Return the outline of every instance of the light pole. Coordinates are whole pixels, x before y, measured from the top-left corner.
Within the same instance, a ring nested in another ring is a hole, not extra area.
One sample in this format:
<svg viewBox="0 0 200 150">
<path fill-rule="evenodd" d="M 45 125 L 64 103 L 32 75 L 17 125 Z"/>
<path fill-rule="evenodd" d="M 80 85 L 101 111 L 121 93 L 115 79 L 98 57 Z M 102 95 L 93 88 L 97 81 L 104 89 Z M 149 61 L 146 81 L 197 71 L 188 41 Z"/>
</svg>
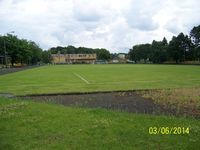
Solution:
<svg viewBox="0 0 200 150">
<path fill-rule="evenodd" d="M 4 34 L 4 39 L 3 37 L 4 45 L 4 53 L 5 65 L 7 69 L 7 53 L 6 48 L 5 35 L 9 34 L 10 33 L 14 33 L 14 31 L 10 31 L 12 32 L 8 32 Z"/>
</svg>

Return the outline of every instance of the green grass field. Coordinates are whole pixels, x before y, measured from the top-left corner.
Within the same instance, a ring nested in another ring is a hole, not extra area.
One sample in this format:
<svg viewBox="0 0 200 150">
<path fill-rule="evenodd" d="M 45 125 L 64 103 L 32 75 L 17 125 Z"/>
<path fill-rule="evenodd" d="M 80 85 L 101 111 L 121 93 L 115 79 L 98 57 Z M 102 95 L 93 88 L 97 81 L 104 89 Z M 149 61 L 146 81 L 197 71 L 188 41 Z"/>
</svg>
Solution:
<svg viewBox="0 0 200 150">
<path fill-rule="evenodd" d="M 200 121 L 196 119 L 183 117 L 146 115 L 114 111 L 110 111 L 102 109 L 93 109 L 73 107 L 67 107 L 55 104 L 47 104 L 16 99 L 11 99 L 0 97 L 0 149 L 5 150 L 11 150 L 15 149 L 20 150 L 31 149 L 35 150 L 42 149 L 73 149 L 86 149 L 84 150 L 95 149 L 145 149 L 159 149 L 166 150 L 170 149 L 193 150 L 200 148 Z M 12 93 L 18 95 L 52 93 L 87 92 L 100 91 L 128 90 L 145 89 L 162 89 L 158 92 L 153 90 L 142 94 L 145 96 L 150 97 L 161 103 L 166 100 L 165 104 L 174 104 L 183 105 L 188 104 L 199 105 L 200 74 L 200 70 L 199 66 L 163 65 L 59 65 L 57 66 L 45 66 L 41 67 L 0 76 L 0 93 Z M 171 134 L 160 134 L 153 135 L 149 134 L 149 127 L 165 127 L 172 128 L 174 127 L 189 128 L 189 133 Z M 194 98 L 192 102 L 190 98 Z"/>
<path fill-rule="evenodd" d="M 169 65 L 58 65 L 56 66 L 47 66 L 14 73 L 0 76 L 0 93 L 12 93 L 18 95 L 34 94 L 51 93 L 58 93 L 81 92 L 103 91 L 124 90 L 147 89 L 179 88 L 186 87 L 200 87 L 200 70 L 199 66 L 191 66 Z"/>
<path fill-rule="evenodd" d="M 73 149 L 71 150 L 81 149 L 86 150 L 93 149 L 128 149 L 132 150 L 151 149 L 153 150 L 158 149 L 166 150 L 171 149 L 192 150 L 200 148 L 200 121 L 193 119 L 179 118 L 173 117 L 146 115 L 136 114 L 123 112 L 109 111 L 101 109 L 91 109 L 67 107 L 61 105 L 38 103 L 16 100 L 11 100 L 4 98 L 0 98 L 0 150 L 11 150 L 15 149 L 20 150 L 34 150 L 53 149 L 51 150 L 60 149 Z M 175 134 L 161 135 L 163 134 L 153 135 L 149 134 L 149 127 L 189 127 L 189 134 Z"/>
</svg>

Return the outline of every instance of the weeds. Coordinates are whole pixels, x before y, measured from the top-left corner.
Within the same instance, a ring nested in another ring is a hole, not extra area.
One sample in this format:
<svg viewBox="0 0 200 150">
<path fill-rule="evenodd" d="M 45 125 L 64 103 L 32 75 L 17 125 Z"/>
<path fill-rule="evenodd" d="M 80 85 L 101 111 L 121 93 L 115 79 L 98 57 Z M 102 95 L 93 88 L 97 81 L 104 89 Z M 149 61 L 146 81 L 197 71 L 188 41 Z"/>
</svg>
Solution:
<svg viewBox="0 0 200 150">
<path fill-rule="evenodd" d="M 182 114 L 191 115 L 199 118 L 200 116 L 200 88 L 184 88 L 180 89 L 166 89 L 158 90 L 140 91 L 136 93 L 138 94 L 145 98 L 152 99 L 155 103 L 159 104 L 164 107 L 162 108 L 176 110 L 176 113 L 177 115 Z"/>
</svg>

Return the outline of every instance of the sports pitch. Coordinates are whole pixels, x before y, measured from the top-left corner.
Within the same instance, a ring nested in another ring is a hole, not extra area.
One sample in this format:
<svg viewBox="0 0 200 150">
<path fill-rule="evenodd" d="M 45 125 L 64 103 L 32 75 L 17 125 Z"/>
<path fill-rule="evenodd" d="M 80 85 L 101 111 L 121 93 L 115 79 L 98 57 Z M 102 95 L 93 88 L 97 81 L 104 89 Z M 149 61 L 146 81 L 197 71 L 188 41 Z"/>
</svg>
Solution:
<svg viewBox="0 0 200 150">
<path fill-rule="evenodd" d="M 94 149 L 186 149 L 197 149 L 200 145 L 200 121 L 190 116 L 166 116 L 160 113 L 157 115 L 133 113 L 107 110 L 101 108 L 86 108 L 63 106 L 50 103 L 33 102 L 25 99 L 21 99 L 21 97 L 11 98 L 0 97 L 0 149 L 53 149 L 83 149 L 87 150 Z M 62 101 L 59 93 L 83 92 L 127 90 L 134 90 L 141 89 L 143 93 L 145 89 L 171 89 L 169 90 L 149 90 L 151 93 L 145 93 L 152 97 L 155 102 L 169 106 L 177 107 L 177 113 L 186 106 L 188 114 L 191 112 L 199 114 L 199 108 L 200 70 L 199 66 L 167 65 L 147 65 L 137 64 L 107 65 L 66 65 L 44 66 L 36 68 L 8 74 L 0 75 L 0 93 L 11 93 L 17 95 L 58 93 L 58 99 Z M 187 128 L 189 132 L 171 133 L 159 133 L 152 134 L 149 129 L 153 127 L 175 128 Z M 115 99 L 112 103 L 116 103 Z M 133 102 L 135 97 L 132 97 Z"/>
<path fill-rule="evenodd" d="M 17 95 L 35 94 L 60 93 L 83 92 L 110 91 L 126 90 L 149 89 L 162 89 L 171 88 L 194 87 L 200 87 L 200 70 L 199 66 L 170 65 L 144 65 L 140 64 L 136 65 L 129 64 L 125 65 L 114 64 L 112 65 L 64 65 L 44 66 L 37 68 L 9 74 L 0 76 L 0 93 L 11 93 Z"/>
</svg>

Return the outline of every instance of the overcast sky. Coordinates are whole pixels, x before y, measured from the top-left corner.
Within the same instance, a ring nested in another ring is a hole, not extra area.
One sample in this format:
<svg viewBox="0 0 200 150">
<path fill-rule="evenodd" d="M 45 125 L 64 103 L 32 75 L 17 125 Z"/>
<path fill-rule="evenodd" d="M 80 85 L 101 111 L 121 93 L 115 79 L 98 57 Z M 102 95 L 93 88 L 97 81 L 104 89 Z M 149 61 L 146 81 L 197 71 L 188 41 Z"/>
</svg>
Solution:
<svg viewBox="0 0 200 150">
<path fill-rule="evenodd" d="M 133 45 L 141 43 L 151 43 L 153 39 L 160 40 L 165 36 L 169 41 L 173 35 L 176 35 L 181 32 L 188 34 L 192 27 L 200 24 L 200 0 L 140 0 L 0 0 L 0 33 L 1 35 L 14 30 L 16 35 L 20 38 L 25 38 L 34 41 L 40 45 L 44 50 L 54 46 L 65 46 L 70 45 L 97 48 L 106 48 L 112 52 L 127 52 Z"/>
</svg>

